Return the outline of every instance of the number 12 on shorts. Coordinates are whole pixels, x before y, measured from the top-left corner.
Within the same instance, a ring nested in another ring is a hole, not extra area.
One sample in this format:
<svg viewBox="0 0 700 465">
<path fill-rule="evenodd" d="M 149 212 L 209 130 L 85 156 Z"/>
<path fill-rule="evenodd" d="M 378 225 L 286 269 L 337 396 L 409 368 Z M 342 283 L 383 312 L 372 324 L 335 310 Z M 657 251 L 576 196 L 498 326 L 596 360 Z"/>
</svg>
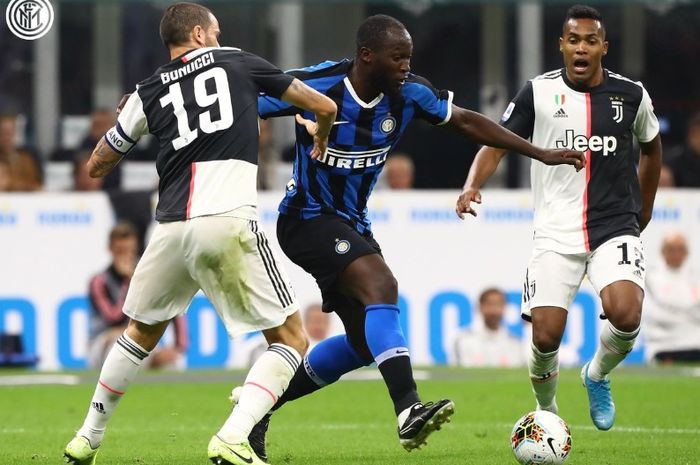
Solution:
<svg viewBox="0 0 700 465">
<path fill-rule="evenodd" d="M 629 265 L 633 263 L 629 259 L 628 243 L 624 242 L 616 247 L 621 250 L 621 259 L 622 260 L 618 261 L 618 265 Z M 634 251 L 635 259 L 634 266 L 640 270 L 644 271 L 643 263 L 644 259 L 641 251 L 635 246 Z"/>
</svg>

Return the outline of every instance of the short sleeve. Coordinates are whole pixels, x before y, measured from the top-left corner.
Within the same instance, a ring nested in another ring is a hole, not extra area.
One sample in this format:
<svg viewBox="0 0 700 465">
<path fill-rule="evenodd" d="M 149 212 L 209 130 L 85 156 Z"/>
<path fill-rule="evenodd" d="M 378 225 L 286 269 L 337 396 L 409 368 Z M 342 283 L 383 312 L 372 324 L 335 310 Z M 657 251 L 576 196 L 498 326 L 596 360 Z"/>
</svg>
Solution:
<svg viewBox="0 0 700 465">
<path fill-rule="evenodd" d="M 258 97 L 258 112 L 260 117 L 264 119 L 274 117 L 295 115 L 293 114 L 301 113 L 300 109 L 288 103 L 276 98 L 263 94 Z"/>
<path fill-rule="evenodd" d="M 293 80 L 293 76 L 284 73 L 278 68 L 262 58 L 250 53 L 245 53 L 245 60 L 248 66 L 252 78 L 261 92 L 273 97 L 278 98 L 285 92 Z"/>
<path fill-rule="evenodd" d="M 639 142 L 644 143 L 649 142 L 654 139 L 659 132 L 659 123 L 654 111 L 651 99 L 646 89 L 642 87 L 642 97 L 639 108 L 632 126 L 632 132 L 637 138 Z"/>
<path fill-rule="evenodd" d="M 441 125 L 446 123 L 450 120 L 452 113 L 452 108 L 453 92 L 445 90 L 436 90 L 429 81 L 419 76 L 415 75 L 411 77 L 411 81 L 406 84 L 408 87 L 406 91 L 415 104 L 417 116 L 434 125 Z"/>
<path fill-rule="evenodd" d="M 146 116 L 143 110 L 143 104 L 137 89 L 129 98 L 121 111 L 117 120 L 117 124 L 108 131 L 104 136 L 107 143 L 115 152 L 125 155 L 135 146 L 137 141 L 144 135 L 149 133 Z"/>
<path fill-rule="evenodd" d="M 500 120 L 500 124 L 523 138 L 528 139 L 533 135 L 535 115 L 532 82 L 528 81 L 509 104 L 506 109 Z"/>
</svg>

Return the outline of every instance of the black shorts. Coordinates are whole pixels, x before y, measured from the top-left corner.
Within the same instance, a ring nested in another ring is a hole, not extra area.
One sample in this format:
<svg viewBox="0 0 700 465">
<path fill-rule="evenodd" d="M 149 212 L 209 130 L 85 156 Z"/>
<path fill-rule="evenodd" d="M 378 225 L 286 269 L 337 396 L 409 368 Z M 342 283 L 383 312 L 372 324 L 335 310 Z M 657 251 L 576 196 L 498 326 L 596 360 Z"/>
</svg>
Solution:
<svg viewBox="0 0 700 465">
<path fill-rule="evenodd" d="M 370 234 L 363 235 L 358 232 L 349 221 L 339 216 L 331 214 L 323 214 L 314 218 L 303 220 L 287 215 L 280 215 L 277 222 L 277 235 L 280 246 L 289 259 L 309 273 L 314 277 L 322 293 L 324 302 L 324 310 L 329 311 L 327 304 L 332 294 L 338 294 L 334 288 L 340 275 L 350 263 L 363 256 L 371 254 L 381 254 L 381 250 L 379 245 Z"/>
</svg>

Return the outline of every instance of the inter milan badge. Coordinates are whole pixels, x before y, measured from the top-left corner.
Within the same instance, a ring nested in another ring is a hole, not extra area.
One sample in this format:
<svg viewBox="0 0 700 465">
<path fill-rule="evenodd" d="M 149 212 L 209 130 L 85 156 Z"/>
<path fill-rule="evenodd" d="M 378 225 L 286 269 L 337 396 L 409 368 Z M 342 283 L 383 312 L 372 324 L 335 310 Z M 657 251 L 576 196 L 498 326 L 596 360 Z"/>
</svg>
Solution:
<svg viewBox="0 0 700 465">
<path fill-rule="evenodd" d="M 49 0 L 11 0 L 6 10 L 6 22 L 10 31 L 16 36 L 25 40 L 35 40 L 40 38 L 47 34 L 51 28 L 54 20 L 54 13 L 52 5 Z"/>
<path fill-rule="evenodd" d="M 387 116 L 386 118 L 381 121 L 380 128 L 381 131 L 386 134 L 389 134 L 394 131 L 394 130 L 396 126 L 396 120 L 395 118 L 391 116 Z"/>
<path fill-rule="evenodd" d="M 339 254 L 343 254 L 347 253 L 350 249 L 351 245 L 350 244 L 347 240 L 342 240 L 336 239 L 335 251 Z"/>
</svg>

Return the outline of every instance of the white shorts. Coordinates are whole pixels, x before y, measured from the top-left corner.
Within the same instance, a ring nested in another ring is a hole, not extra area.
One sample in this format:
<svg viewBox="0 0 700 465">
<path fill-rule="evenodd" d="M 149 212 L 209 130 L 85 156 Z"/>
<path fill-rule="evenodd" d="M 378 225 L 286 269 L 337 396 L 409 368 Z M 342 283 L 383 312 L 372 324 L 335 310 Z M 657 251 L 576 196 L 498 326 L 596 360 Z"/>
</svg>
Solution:
<svg viewBox="0 0 700 465">
<path fill-rule="evenodd" d="M 158 224 L 146 249 L 134 272 L 123 308 L 126 316 L 149 325 L 169 320 L 186 312 L 194 295 L 201 289 L 216 309 L 231 337 L 245 333 L 279 326 L 299 307 L 287 277 L 275 257 L 257 221 L 227 216 L 206 216 L 188 220 Z"/>
<path fill-rule="evenodd" d="M 620 236 L 609 240 L 601 245 L 593 252 L 578 254 L 562 254 L 551 250 L 541 249 L 534 250 L 527 268 L 523 291 L 523 303 L 521 309 L 524 318 L 529 319 L 531 308 L 550 306 L 568 309 L 577 293 L 584 276 L 587 275 L 598 296 L 605 287 L 614 282 L 623 280 L 632 281 L 644 291 L 645 264 L 642 244 L 640 238 L 633 236 Z"/>
</svg>

